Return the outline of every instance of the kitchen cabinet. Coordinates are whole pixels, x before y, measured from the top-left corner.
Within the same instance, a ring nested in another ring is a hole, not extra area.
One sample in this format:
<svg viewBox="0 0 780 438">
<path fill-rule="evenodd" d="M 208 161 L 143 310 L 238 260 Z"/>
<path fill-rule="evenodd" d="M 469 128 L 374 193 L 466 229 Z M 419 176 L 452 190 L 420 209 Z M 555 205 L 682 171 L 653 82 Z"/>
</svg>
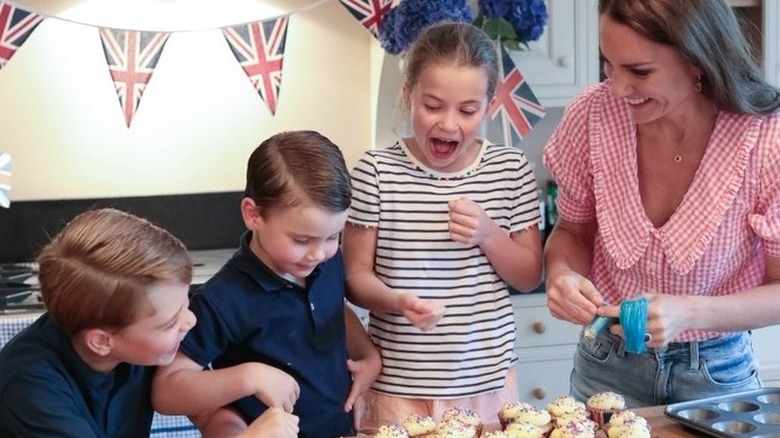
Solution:
<svg viewBox="0 0 780 438">
<path fill-rule="evenodd" d="M 512 299 L 517 332 L 515 351 L 519 360 L 517 368 L 518 374 L 519 399 L 541 408 L 558 396 L 569 393 L 569 378 L 581 327 L 555 318 L 549 313 L 546 294 L 542 293 L 512 295 Z"/>
<path fill-rule="evenodd" d="M 765 386 L 780 387 L 780 348 L 778 348 L 778 344 L 780 337 L 780 325 L 762 328 L 753 331 L 753 343 L 755 352 L 760 364 L 760 374 Z"/>
<path fill-rule="evenodd" d="M 780 3 L 776 0 L 729 0 L 732 6 L 745 27 L 746 34 L 751 42 L 754 51 L 761 60 L 768 81 L 776 86 L 780 86 L 780 59 L 778 59 L 778 50 L 780 50 L 780 30 L 778 26 L 780 22 Z"/>
<path fill-rule="evenodd" d="M 598 24 L 597 0 L 546 0 L 549 17 L 548 23 L 540 39 L 529 44 L 531 50 L 510 52 L 510 56 L 523 75 L 542 104 L 547 107 L 562 107 L 576 94 L 586 86 L 599 81 Z"/>
</svg>

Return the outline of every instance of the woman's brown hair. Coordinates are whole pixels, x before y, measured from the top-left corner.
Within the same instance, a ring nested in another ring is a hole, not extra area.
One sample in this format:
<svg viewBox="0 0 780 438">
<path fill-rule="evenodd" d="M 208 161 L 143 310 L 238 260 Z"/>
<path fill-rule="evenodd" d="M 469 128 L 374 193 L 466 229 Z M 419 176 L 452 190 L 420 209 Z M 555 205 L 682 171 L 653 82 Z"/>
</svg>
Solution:
<svg viewBox="0 0 780 438">
<path fill-rule="evenodd" d="M 767 115 L 780 108 L 780 91 L 765 81 L 764 75 L 750 49 L 748 42 L 732 9 L 726 0 L 599 0 L 599 13 L 608 17 L 612 20 L 628 27 L 652 41 L 676 48 L 690 63 L 702 70 L 702 93 L 710 97 L 718 108 L 729 112 L 759 115 Z"/>
</svg>

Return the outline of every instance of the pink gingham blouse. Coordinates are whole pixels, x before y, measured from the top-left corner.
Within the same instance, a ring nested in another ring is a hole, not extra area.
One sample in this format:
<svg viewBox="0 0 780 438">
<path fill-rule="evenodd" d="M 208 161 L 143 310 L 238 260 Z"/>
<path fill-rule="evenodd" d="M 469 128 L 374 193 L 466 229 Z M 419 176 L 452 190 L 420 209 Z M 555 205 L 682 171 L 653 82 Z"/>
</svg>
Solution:
<svg viewBox="0 0 780 438">
<path fill-rule="evenodd" d="M 636 140 L 636 130 L 625 101 L 610 95 L 608 81 L 586 89 L 567 106 L 562 121 L 545 147 L 543 159 L 559 187 L 557 206 L 560 217 L 575 223 L 584 223 L 596 220 L 598 224 L 590 279 L 608 302 L 615 304 L 648 291 L 676 295 L 723 295 L 736 293 L 763 283 L 767 256 L 780 258 L 780 113 L 766 118 L 720 112 L 701 164 L 683 200 L 668 222 L 656 229 L 645 214 L 638 188 Z M 721 333 L 690 330 L 682 333 L 675 341 L 682 342 L 715 338 Z"/>
</svg>

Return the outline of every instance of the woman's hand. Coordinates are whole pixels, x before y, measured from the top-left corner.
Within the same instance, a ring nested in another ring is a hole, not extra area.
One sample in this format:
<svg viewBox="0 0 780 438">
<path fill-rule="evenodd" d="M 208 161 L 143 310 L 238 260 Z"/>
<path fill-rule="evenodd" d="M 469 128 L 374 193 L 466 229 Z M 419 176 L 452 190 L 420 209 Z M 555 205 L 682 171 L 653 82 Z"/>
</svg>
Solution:
<svg viewBox="0 0 780 438">
<path fill-rule="evenodd" d="M 603 299 L 592 283 L 586 278 L 574 271 L 568 270 L 555 275 L 548 275 L 546 284 L 548 304 L 551 314 L 557 318 L 581 325 L 588 324 L 596 314 L 597 308 L 603 304 Z"/>
<path fill-rule="evenodd" d="M 597 228 L 595 220 L 584 223 L 574 223 L 559 217 L 545 245 L 545 258 L 547 273 L 546 285 L 548 297 L 548 306 L 552 315 L 560 319 L 577 324 L 584 325 L 590 322 L 596 314 L 596 309 L 604 304 L 602 296 L 591 282 L 584 276 L 591 271 L 593 252 L 593 244 Z"/>
<path fill-rule="evenodd" d="M 647 347 L 658 348 L 666 346 L 676 338 L 679 334 L 688 329 L 686 315 L 688 311 L 685 297 L 663 294 L 647 293 L 642 296 L 648 299 L 647 319 L 645 331 Z M 598 315 L 620 317 L 620 305 L 614 306 L 605 306 L 598 309 Z M 615 324 L 610 327 L 610 332 L 625 339 L 625 332 L 621 324 Z"/>
</svg>

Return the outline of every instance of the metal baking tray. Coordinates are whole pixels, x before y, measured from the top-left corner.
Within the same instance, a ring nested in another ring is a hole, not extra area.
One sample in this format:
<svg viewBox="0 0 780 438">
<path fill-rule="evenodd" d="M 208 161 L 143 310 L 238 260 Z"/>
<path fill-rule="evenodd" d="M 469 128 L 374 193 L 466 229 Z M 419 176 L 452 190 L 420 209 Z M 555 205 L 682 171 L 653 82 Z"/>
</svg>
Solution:
<svg viewBox="0 0 780 438">
<path fill-rule="evenodd" d="M 766 438 L 780 438 L 780 388 L 767 387 L 759 389 L 752 390 L 667 405 L 665 412 L 665 416 L 685 426 L 715 437 Z"/>
</svg>

